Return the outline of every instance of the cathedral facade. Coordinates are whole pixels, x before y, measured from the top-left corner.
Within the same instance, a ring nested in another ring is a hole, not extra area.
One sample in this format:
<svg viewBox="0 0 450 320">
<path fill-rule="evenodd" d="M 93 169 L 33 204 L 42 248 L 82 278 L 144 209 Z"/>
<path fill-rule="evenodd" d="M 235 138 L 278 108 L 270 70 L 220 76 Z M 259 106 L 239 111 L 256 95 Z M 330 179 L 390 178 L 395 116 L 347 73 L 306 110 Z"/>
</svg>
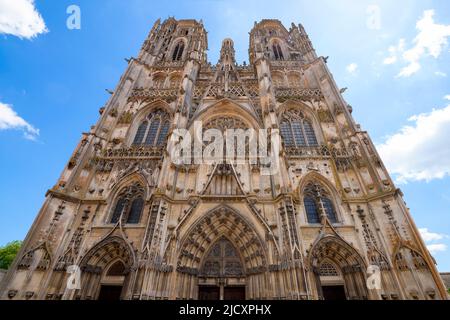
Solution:
<svg viewBox="0 0 450 320">
<path fill-rule="evenodd" d="M 92 299 L 161 299 L 371 299 L 375 300 L 446 299 L 447 294 L 432 257 L 425 246 L 398 189 L 394 185 L 368 134 L 353 120 L 351 107 L 346 103 L 327 66 L 326 58 L 318 57 L 303 26 L 292 24 L 288 30 L 277 20 L 264 20 L 255 24 L 249 35 L 249 64 L 237 65 L 232 39 L 223 40 L 218 64 L 213 65 L 207 61 L 207 33 L 201 21 L 169 19 L 155 23 L 137 58 L 132 58 L 116 89 L 100 112 L 100 119 L 81 139 L 55 186 L 47 192 L 45 201 L 24 242 L 21 251 L 0 285 L 0 298 L 5 299 Z M 199 137 L 194 128 L 199 122 L 203 128 L 223 132 L 232 129 L 279 132 L 281 145 L 275 156 L 279 169 L 271 174 L 262 174 L 267 166 L 261 158 L 251 164 L 223 161 L 178 163 L 171 156 L 177 142 L 186 137 L 174 134 L 180 129 L 200 142 L 200 151 L 208 149 L 206 137 Z"/>
</svg>

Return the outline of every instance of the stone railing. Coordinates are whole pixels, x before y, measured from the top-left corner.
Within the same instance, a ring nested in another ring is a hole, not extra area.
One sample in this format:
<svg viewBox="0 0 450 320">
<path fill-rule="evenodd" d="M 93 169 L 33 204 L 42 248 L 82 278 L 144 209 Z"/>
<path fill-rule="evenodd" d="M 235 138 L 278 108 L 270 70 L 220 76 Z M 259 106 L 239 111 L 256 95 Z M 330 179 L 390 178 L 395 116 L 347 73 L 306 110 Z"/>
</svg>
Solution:
<svg viewBox="0 0 450 320">
<path fill-rule="evenodd" d="M 136 88 L 138 89 L 133 89 L 133 90 L 129 98 L 130 101 L 134 100 L 155 99 L 160 99 L 168 101 L 166 102 L 171 102 L 177 99 L 178 95 L 178 88 L 160 89 L 153 89 Z"/>
<path fill-rule="evenodd" d="M 328 151 L 326 147 L 316 146 L 318 147 L 285 147 L 284 150 L 286 154 L 287 157 L 296 158 L 317 158 L 328 157 L 332 156 L 326 151 Z"/>
<path fill-rule="evenodd" d="M 183 61 L 159 61 L 154 64 L 154 66 L 159 67 L 180 68 L 183 67 L 185 62 Z"/>
<path fill-rule="evenodd" d="M 163 157 L 164 153 L 165 147 L 138 146 L 133 146 L 135 147 L 128 148 L 112 149 L 108 149 L 103 152 L 102 159 L 132 159 L 155 158 L 159 158 Z"/>
<path fill-rule="evenodd" d="M 272 60 L 270 63 L 272 67 L 279 68 L 300 68 L 305 64 L 301 61 L 297 60 Z"/>
<path fill-rule="evenodd" d="M 304 101 L 313 100 L 319 101 L 323 99 L 323 95 L 320 89 L 303 89 L 292 87 L 294 88 L 288 87 L 281 87 L 275 89 L 275 95 L 278 102 L 284 102 L 291 99 Z"/>
</svg>

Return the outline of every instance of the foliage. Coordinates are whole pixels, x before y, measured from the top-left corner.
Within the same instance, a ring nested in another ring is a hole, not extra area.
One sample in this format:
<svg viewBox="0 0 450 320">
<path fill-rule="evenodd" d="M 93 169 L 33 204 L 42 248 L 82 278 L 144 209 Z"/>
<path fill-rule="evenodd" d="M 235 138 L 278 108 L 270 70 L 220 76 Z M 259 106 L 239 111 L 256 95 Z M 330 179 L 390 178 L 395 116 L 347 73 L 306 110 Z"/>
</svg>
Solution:
<svg viewBox="0 0 450 320">
<path fill-rule="evenodd" d="M 15 257 L 19 251 L 22 244 L 22 241 L 13 241 L 0 248 L 0 269 L 8 269 Z"/>
</svg>

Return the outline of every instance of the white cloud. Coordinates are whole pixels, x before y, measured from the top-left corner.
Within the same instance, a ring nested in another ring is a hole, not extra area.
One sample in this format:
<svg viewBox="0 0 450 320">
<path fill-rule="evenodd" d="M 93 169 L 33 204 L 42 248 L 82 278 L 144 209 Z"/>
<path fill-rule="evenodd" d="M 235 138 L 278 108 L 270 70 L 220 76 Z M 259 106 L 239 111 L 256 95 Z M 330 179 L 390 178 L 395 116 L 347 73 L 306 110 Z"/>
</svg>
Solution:
<svg viewBox="0 0 450 320">
<path fill-rule="evenodd" d="M 447 74 L 444 72 L 440 71 L 436 71 L 435 74 L 436 76 L 443 77 L 447 77 Z"/>
<path fill-rule="evenodd" d="M 397 76 L 398 77 L 408 77 L 418 72 L 421 68 L 421 67 L 420 63 L 416 61 L 412 61 L 409 65 L 403 68 Z"/>
<path fill-rule="evenodd" d="M 447 250 L 447 245 L 443 243 L 435 243 L 437 242 L 444 239 L 449 238 L 448 236 L 444 234 L 440 234 L 429 231 L 427 228 L 419 228 L 419 231 L 422 237 L 425 242 L 430 253 L 434 254 L 438 252 L 442 252 Z"/>
<path fill-rule="evenodd" d="M 435 233 L 428 230 L 428 228 L 419 228 L 419 231 L 421 235 L 425 242 L 430 242 L 434 241 L 441 240 L 447 237 L 446 235 Z"/>
<path fill-rule="evenodd" d="M 0 130 L 7 130 L 12 129 L 23 130 L 25 138 L 31 140 L 35 140 L 39 134 L 39 129 L 35 128 L 22 118 L 13 110 L 11 105 L 5 104 L 0 102 Z"/>
<path fill-rule="evenodd" d="M 443 99 L 450 100 L 450 95 L 447 95 L 443 97 L 445 98 Z"/>
<path fill-rule="evenodd" d="M 355 74 L 358 68 L 358 65 L 356 63 L 353 63 L 349 64 L 346 68 L 347 72 L 350 74 Z"/>
<path fill-rule="evenodd" d="M 431 254 L 435 254 L 439 252 L 443 252 L 447 250 L 447 245 L 443 244 L 430 244 L 428 245 L 427 246 L 428 251 L 429 250 Z"/>
<path fill-rule="evenodd" d="M 448 142 L 450 135 L 450 104 L 442 109 L 434 109 L 429 113 L 425 113 L 413 116 L 408 119 L 412 124 L 403 126 L 398 132 L 388 137 L 384 143 L 378 146 L 380 154 L 390 172 L 395 176 L 397 183 L 406 183 L 409 181 L 428 181 L 443 178 L 450 174 L 450 146 Z"/>
<path fill-rule="evenodd" d="M 450 37 L 450 25 L 439 24 L 435 22 L 433 17 L 435 13 L 434 10 L 426 10 L 421 18 L 416 24 L 416 28 L 418 32 L 416 36 L 412 42 L 413 46 L 409 49 L 405 51 L 405 40 L 401 38 L 397 46 L 388 47 L 389 57 L 385 58 L 383 62 L 385 64 L 393 64 L 400 60 L 406 64 L 397 75 L 397 77 L 408 77 L 418 72 L 421 68 L 421 61 L 424 57 L 429 56 L 436 58 L 440 56 L 444 48 L 448 43 L 447 37 Z"/>
<path fill-rule="evenodd" d="M 42 17 L 36 9 L 34 4 L 34 0 L 0 0 L 0 34 L 8 34 L 24 38 L 30 39 L 40 34 L 48 32 L 48 30 Z"/>
<path fill-rule="evenodd" d="M 403 52 L 404 51 L 405 43 L 405 39 L 400 39 L 398 45 L 394 46 L 390 46 L 388 49 L 390 56 L 384 59 L 383 63 L 387 65 L 393 64 L 397 62 L 399 53 Z"/>
</svg>

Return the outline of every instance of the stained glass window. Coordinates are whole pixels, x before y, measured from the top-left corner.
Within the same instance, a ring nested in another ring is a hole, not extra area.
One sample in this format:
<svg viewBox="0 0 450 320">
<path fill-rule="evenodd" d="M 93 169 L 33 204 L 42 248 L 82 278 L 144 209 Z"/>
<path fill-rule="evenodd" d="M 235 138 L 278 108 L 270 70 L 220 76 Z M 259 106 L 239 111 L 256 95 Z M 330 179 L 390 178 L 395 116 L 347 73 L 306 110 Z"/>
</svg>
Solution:
<svg viewBox="0 0 450 320">
<path fill-rule="evenodd" d="M 310 122 L 306 121 L 303 121 L 303 125 L 305 133 L 307 140 L 309 146 L 317 146 L 318 144 L 313 128 Z"/>
<path fill-rule="evenodd" d="M 127 220 L 127 223 L 131 224 L 135 224 L 139 223 L 142 211 L 144 204 L 144 200 L 140 197 L 135 199 L 134 199 L 131 205 Z"/>
<path fill-rule="evenodd" d="M 288 121 L 286 121 L 282 123 L 280 128 L 282 136 L 287 147 L 288 146 L 293 146 L 295 145 L 293 136 L 290 124 Z"/>
<path fill-rule="evenodd" d="M 120 198 L 117 202 L 111 219 L 111 223 L 116 223 L 118 222 L 122 212 L 124 209 L 126 204 L 126 200 L 124 198 Z"/>
<path fill-rule="evenodd" d="M 122 190 L 119 196 L 113 211 L 110 222 L 113 223 L 117 223 L 120 219 L 128 224 L 135 224 L 139 223 L 144 205 L 144 189 L 139 183 L 135 183 L 130 185 Z"/>
<path fill-rule="evenodd" d="M 331 223 L 335 223 L 337 222 L 336 215 L 333 204 L 332 203 L 330 199 L 326 198 L 322 198 L 322 202 L 326 212 L 328 218 Z"/>
<path fill-rule="evenodd" d="M 139 127 L 134 140 L 133 144 L 141 144 L 143 141 L 145 134 L 147 130 L 148 122 L 146 121 L 144 121 Z"/>
<path fill-rule="evenodd" d="M 160 127 L 160 119 L 157 118 L 152 120 L 145 142 L 146 145 L 154 145 L 155 143 L 155 139 L 157 135 L 159 127 Z"/>
<path fill-rule="evenodd" d="M 170 125 L 168 114 L 161 110 L 157 110 L 149 115 L 145 121 L 139 126 L 134 139 L 133 145 L 160 146 L 164 145 L 169 131 Z"/>
<path fill-rule="evenodd" d="M 313 128 L 310 121 L 304 118 L 301 112 L 292 111 L 288 111 L 283 117 L 283 119 L 280 125 L 280 130 L 285 146 L 290 147 L 309 147 L 318 146 L 318 142 Z"/>
<path fill-rule="evenodd" d="M 315 201 L 312 197 L 308 197 L 308 196 L 304 198 L 304 202 L 307 218 L 308 222 L 311 223 L 318 223 L 320 222 L 320 218 L 317 206 Z"/>
<path fill-rule="evenodd" d="M 330 198 L 329 194 L 321 185 L 311 182 L 305 187 L 304 192 L 304 203 L 306 214 L 307 219 L 309 223 L 321 223 L 321 213 L 323 209 L 330 223 L 338 223 L 337 214 L 333 203 Z"/>
<path fill-rule="evenodd" d="M 165 140 L 168 134 L 170 124 L 168 123 L 170 122 L 165 122 L 162 126 L 158 136 L 158 139 L 156 144 L 159 146 L 164 144 L 165 142 Z"/>
</svg>

